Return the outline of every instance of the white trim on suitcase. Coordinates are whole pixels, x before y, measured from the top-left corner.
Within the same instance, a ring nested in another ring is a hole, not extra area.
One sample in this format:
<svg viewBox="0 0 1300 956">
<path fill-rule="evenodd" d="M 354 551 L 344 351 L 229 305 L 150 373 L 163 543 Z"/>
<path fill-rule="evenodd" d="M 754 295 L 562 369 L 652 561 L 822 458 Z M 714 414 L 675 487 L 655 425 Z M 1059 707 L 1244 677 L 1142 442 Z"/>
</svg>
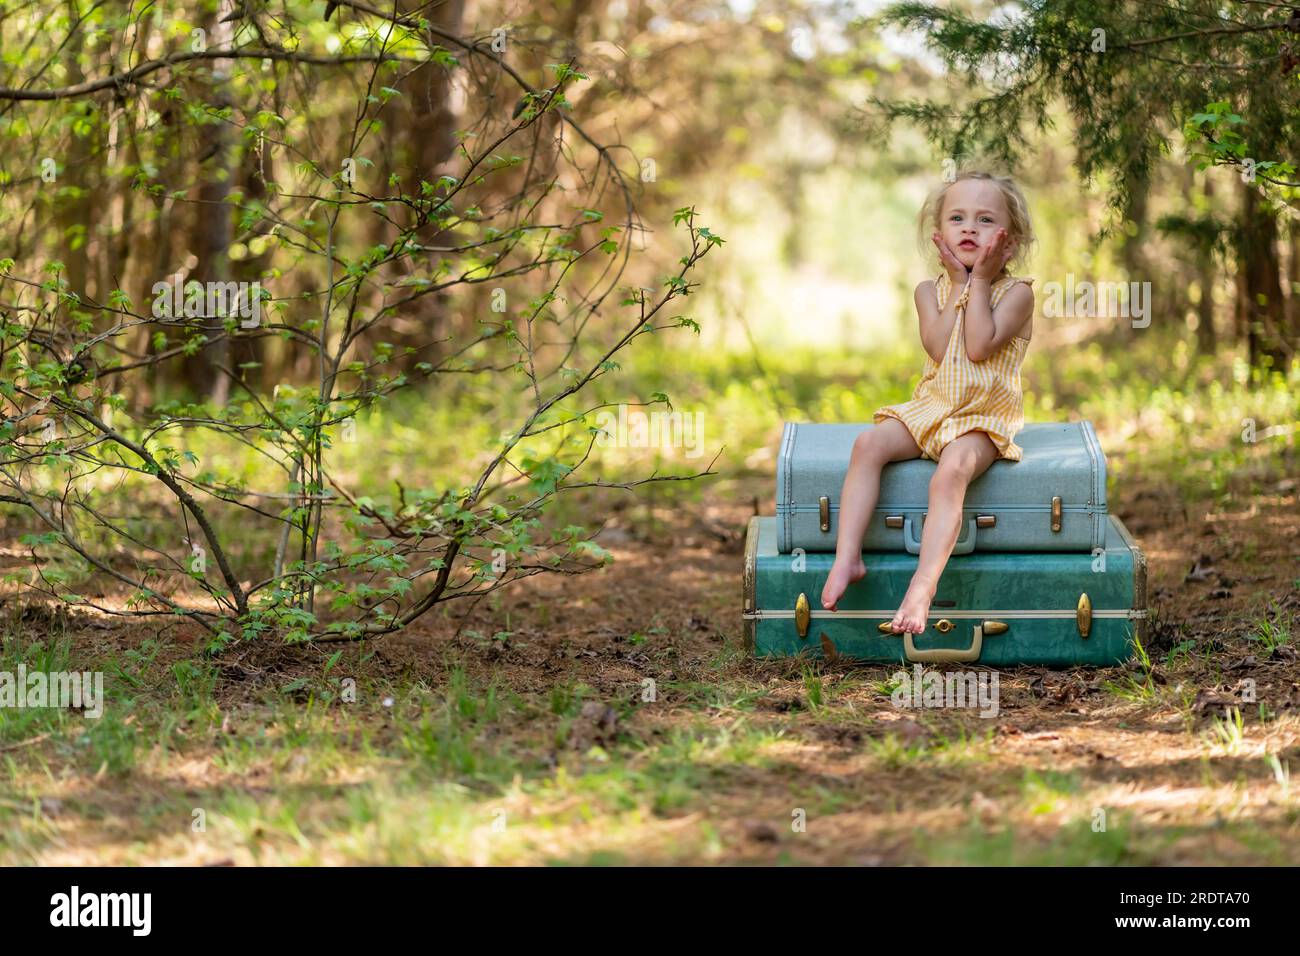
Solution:
<svg viewBox="0 0 1300 956">
<path fill-rule="evenodd" d="M 981 619 L 1004 618 L 1025 620 L 1044 619 L 1077 619 L 1077 610 L 1019 610 L 995 609 L 972 611 L 944 610 L 933 612 L 928 616 L 935 618 Z M 883 610 L 846 610 L 840 611 L 810 610 L 811 619 L 893 619 L 897 609 Z M 1146 609 L 1093 609 L 1092 619 L 1144 619 L 1149 615 Z M 770 609 L 744 613 L 743 619 L 793 619 L 797 613 L 793 610 L 779 609 Z"/>
<path fill-rule="evenodd" d="M 1038 505 L 1008 505 L 999 504 L 991 506 L 963 506 L 963 511 L 973 513 L 981 513 L 990 511 L 1038 514 L 1050 513 L 1050 506 Z M 776 513 L 793 514 L 816 513 L 820 511 L 820 504 L 776 504 Z M 914 503 L 883 506 L 876 506 L 872 511 L 883 513 L 893 513 L 901 511 L 928 511 L 929 503 Z M 1066 512 L 1092 513 L 1107 514 L 1105 506 L 1062 504 L 1062 510 Z M 841 509 L 839 503 L 831 503 L 829 507 L 832 512 L 837 512 Z"/>
<path fill-rule="evenodd" d="M 793 456 L 793 447 L 798 423 L 786 422 L 784 427 L 781 445 L 778 453 L 777 484 L 777 501 L 781 502 L 790 496 L 791 472 Z M 791 529 L 789 516 L 785 516 L 785 520 L 778 523 L 778 551 L 790 546 Z"/>
</svg>

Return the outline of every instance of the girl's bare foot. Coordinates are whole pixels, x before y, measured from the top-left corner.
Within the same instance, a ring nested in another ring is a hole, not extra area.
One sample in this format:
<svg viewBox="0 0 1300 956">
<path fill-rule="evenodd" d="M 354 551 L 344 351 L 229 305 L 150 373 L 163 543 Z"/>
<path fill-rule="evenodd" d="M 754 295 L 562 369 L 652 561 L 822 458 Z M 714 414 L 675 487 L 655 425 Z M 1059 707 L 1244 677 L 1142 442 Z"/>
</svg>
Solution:
<svg viewBox="0 0 1300 956">
<path fill-rule="evenodd" d="M 892 628 L 895 633 L 910 632 L 918 635 L 926 629 L 930 604 L 935 592 L 935 587 L 924 582 L 913 579 L 903 600 L 892 621 Z"/>
<path fill-rule="evenodd" d="M 826 610 L 834 611 L 838 601 L 851 583 L 858 581 L 865 577 L 866 571 L 865 565 L 861 557 L 858 555 L 846 561 L 836 558 L 830 571 L 822 593 L 822 607 Z"/>
</svg>

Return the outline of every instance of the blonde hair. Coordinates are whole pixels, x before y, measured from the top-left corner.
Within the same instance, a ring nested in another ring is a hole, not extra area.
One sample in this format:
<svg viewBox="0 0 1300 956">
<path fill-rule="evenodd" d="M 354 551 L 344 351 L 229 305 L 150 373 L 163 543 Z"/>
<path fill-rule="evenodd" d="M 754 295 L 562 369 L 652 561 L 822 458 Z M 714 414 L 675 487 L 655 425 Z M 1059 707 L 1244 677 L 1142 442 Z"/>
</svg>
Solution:
<svg viewBox="0 0 1300 956">
<path fill-rule="evenodd" d="M 1024 262 L 1036 240 L 1027 202 L 1021 189 L 1011 177 L 998 175 L 982 168 L 963 168 L 951 182 L 945 182 L 931 190 L 920 211 L 917 222 L 917 235 L 918 245 L 927 261 L 938 261 L 938 254 L 930 237 L 933 232 L 940 229 L 940 219 L 946 194 L 955 182 L 973 179 L 992 182 L 999 188 L 1004 198 L 1009 217 L 1008 238 L 1017 241 L 1016 249 L 1007 265 L 1008 271 Z"/>
</svg>

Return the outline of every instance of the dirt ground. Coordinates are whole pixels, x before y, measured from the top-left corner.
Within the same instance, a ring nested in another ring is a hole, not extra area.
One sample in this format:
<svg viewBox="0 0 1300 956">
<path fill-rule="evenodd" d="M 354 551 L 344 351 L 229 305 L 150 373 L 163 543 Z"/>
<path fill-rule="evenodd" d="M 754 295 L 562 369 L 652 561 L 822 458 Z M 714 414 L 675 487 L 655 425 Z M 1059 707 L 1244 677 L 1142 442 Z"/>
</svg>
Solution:
<svg viewBox="0 0 1300 956">
<path fill-rule="evenodd" d="M 536 737 L 524 723 L 494 725 L 474 744 L 485 751 L 517 752 L 578 777 L 610 759 L 628 766 L 671 745 L 672 761 L 694 765 L 687 792 L 615 837 L 601 830 L 601 811 L 569 828 L 563 851 L 524 851 L 504 862 L 613 859 L 633 863 L 687 862 L 891 865 L 909 863 L 1300 863 L 1300 806 L 1288 775 L 1300 762 L 1300 666 L 1290 636 L 1271 649 L 1257 638 L 1261 619 L 1288 625 L 1300 609 L 1300 497 L 1291 478 L 1221 509 L 1181 500 L 1159 483 L 1133 478 L 1113 506 L 1148 555 L 1150 602 L 1157 615 L 1147 645 L 1152 667 L 1058 670 L 1019 668 L 1000 671 L 1000 712 L 993 721 L 953 709 L 904 712 L 893 706 L 883 683 L 898 665 L 751 660 L 740 650 L 742 532 L 757 503 L 770 500 L 768 481 L 755 478 L 713 485 L 703 507 L 665 512 L 654 540 L 638 540 L 615 517 L 599 538 L 617 560 L 600 573 L 531 577 L 504 594 L 496 608 L 481 604 L 463 621 L 433 613 L 409 631 L 344 655 L 342 669 L 395 684 L 442 687 L 457 669 L 476 687 L 491 685 L 529 700 L 555 700 L 556 688 L 583 687 L 584 702 L 560 735 Z M 129 821 L 166 780 L 166 800 L 215 789 L 260 800 L 275 790 L 274 773 L 217 771 L 219 751 L 199 749 L 146 784 L 126 778 L 68 780 L 54 801 L 72 821 L 53 825 L 60 835 L 27 851 L 36 862 L 257 862 L 247 845 L 215 846 L 187 858 Z M 260 691 L 318 673 L 335 648 L 246 648 L 227 655 L 215 696 L 219 728 L 250 721 Z M 69 630 L 80 653 L 124 653 L 146 632 L 111 621 Z M 762 758 L 731 760 L 724 750 L 681 747 L 679 734 L 701 728 L 719 738 L 735 733 L 762 740 Z M 192 654 L 182 629 L 167 629 L 169 660 Z M 5 756 L 48 745 L 4 744 Z M 647 678 L 658 687 L 652 704 L 643 699 Z M 1235 706 L 1243 721 L 1237 731 L 1228 715 Z"/>
<path fill-rule="evenodd" d="M 766 484 L 729 489 L 711 506 L 676 521 L 676 543 L 635 541 L 616 527 L 601 539 L 617 559 L 603 574 L 529 581 L 507 601 L 513 634 L 529 646 L 472 653 L 445 628 L 407 634 L 385 646 L 381 656 L 396 666 L 421 670 L 444 649 L 484 680 L 495 677 L 521 692 L 542 693 L 557 680 L 582 681 L 605 700 L 634 694 L 648 675 L 660 683 L 738 680 L 763 691 L 753 718 L 785 733 L 796 745 L 784 751 L 782 769 L 745 774 L 717 795 L 718 823 L 737 860 L 771 861 L 790 848 L 781 824 L 823 780 L 852 795 L 845 807 L 809 829 L 793 858 L 805 862 L 890 864 L 918 860 L 918 832 L 959 828 L 978 818 L 980 833 L 997 832 L 1001 798 L 1024 791 L 1026 775 L 1070 775 L 1070 787 L 1106 808 L 1134 814 L 1166 840 L 1147 850 L 1152 863 L 1263 862 L 1252 841 L 1218 837 L 1225 820 L 1248 821 L 1287 863 L 1300 863 L 1300 835 L 1294 795 L 1278 801 L 1264 792 L 1278 783 L 1262 756 L 1273 752 L 1283 764 L 1300 767 L 1300 666 L 1290 645 L 1270 653 L 1250 638 L 1259 619 L 1278 612 L 1286 621 L 1300 609 L 1300 508 L 1296 480 L 1283 480 L 1267 492 L 1223 510 L 1181 500 L 1157 484 L 1136 484 L 1115 509 L 1147 554 L 1149 599 L 1156 616 L 1147 647 L 1153 665 L 1149 679 L 1137 662 L 1126 669 L 1009 669 L 1001 672 L 1001 708 L 992 728 L 972 713 L 901 714 L 886 694 L 870 688 L 898 667 L 819 662 L 816 669 L 831 692 L 840 684 L 851 714 L 812 714 L 797 664 L 743 659 L 737 652 L 740 640 L 741 531 L 754 507 L 723 502 L 763 500 Z M 904 745 L 991 732 L 986 758 L 969 768 L 900 765 L 883 774 L 862 756 L 864 741 L 900 739 Z M 638 715 L 632 732 L 653 734 L 696 713 L 667 694 L 664 705 Z M 1232 705 L 1243 713 L 1244 738 L 1214 753 L 1215 724 Z M 1043 860 L 1051 860 L 1060 815 L 1045 811 L 1030 826 L 1043 838 Z M 625 635 L 647 630 L 651 621 L 673 637 L 644 650 L 629 646 Z M 502 614 L 479 610 L 465 626 L 488 632 L 501 626 Z M 1134 699 L 1106 690 L 1128 678 L 1154 692 Z M 1255 700 L 1264 703 L 1265 723 L 1245 687 L 1253 679 Z M 975 859 L 997 850 L 976 840 Z M 546 626 L 535 622 L 540 608 L 550 609 Z M 728 708 L 717 707 L 710 718 L 725 721 Z M 1189 651 L 1165 662 L 1180 643 Z"/>
</svg>

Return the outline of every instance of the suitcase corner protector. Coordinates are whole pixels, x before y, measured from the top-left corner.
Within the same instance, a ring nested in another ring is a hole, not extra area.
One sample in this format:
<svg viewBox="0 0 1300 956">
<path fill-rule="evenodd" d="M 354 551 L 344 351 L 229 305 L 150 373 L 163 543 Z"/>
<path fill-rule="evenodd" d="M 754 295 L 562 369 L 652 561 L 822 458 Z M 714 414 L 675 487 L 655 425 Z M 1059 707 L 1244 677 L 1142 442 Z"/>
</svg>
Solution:
<svg viewBox="0 0 1300 956">
<path fill-rule="evenodd" d="M 750 655 L 754 654 L 756 620 L 754 614 L 756 607 L 756 559 L 758 546 L 760 517 L 756 514 L 750 518 L 747 527 L 744 556 L 742 609 L 742 641 L 746 653 Z"/>
</svg>

